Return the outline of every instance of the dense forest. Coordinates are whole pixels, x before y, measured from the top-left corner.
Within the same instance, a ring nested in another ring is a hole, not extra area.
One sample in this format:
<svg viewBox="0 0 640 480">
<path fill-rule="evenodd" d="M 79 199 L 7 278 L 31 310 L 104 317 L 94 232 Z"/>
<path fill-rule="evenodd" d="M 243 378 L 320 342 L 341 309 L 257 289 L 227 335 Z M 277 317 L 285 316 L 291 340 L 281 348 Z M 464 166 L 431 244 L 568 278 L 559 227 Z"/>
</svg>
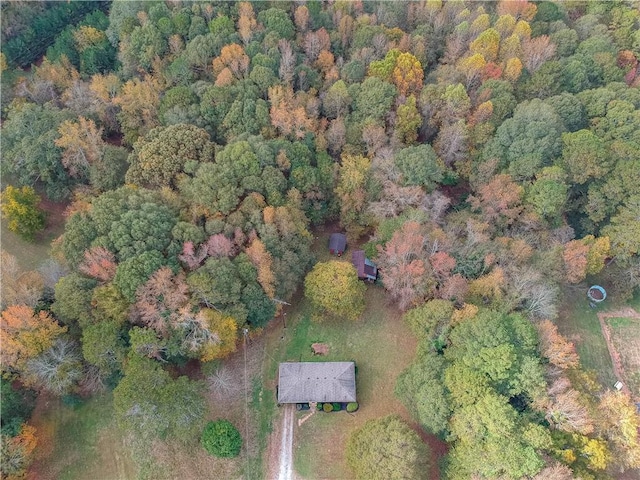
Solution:
<svg viewBox="0 0 640 480">
<path fill-rule="evenodd" d="M 449 443 L 439 471 L 446 479 L 608 479 L 640 466 L 639 418 L 632 397 L 597 382 L 592 372 L 583 369 L 573 344 L 558 331 L 560 296 L 566 286 L 595 278 L 622 302 L 638 294 L 640 275 L 640 12 L 635 1 L 374 1 L 210 2 L 117 0 L 112 2 L 2 2 L 2 211 L 10 229 L 30 241 L 47 222 L 38 206 L 41 199 L 66 203 L 64 234 L 53 242 L 51 259 L 38 270 L 25 271 L 8 252 L 2 252 L 2 478 L 23 478 L 39 435 L 28 420 L 35 397 L 41 392 L 67 398 L 111 390 L 117 422 L 131 440 L 132 455 L 142 462 L 156 438 L 199 443 L 206 416 L 202 381 L 174 373 L 188 362 L 217 363 L 238 349 L 244 330 L 258 337 L 287 302 L 299 301 L 302 289 L 320 316 L 357 319 L 364 309 L 363 286 L 349 262 L 317 262 L 312 246 L 316 229 L 329 225 L 346 232 L 350 243 L 359 244 L 380 269 L 379 287 L 401 312 L 420 343 L 414 360 L 398 379 L 394 390 L 421 429 Z M 414 431 L 395 417 L 366 424 L 349 439 L 346 456 L 356 478 L 425 478 L 428 450 Z M 381 455 L 378 439 L 389 437 L 389 455 Z M 394 440 L 409 445 L 394 454 Z"/>
</svg>

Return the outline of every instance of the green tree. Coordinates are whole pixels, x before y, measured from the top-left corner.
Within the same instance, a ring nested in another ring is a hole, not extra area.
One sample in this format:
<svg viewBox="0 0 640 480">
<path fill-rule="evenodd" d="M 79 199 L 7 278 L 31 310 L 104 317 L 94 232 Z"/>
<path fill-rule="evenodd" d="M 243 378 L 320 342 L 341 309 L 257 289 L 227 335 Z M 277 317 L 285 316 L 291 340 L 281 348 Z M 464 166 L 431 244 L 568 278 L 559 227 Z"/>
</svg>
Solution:
<svg viewBox="0 0 640 480">
<path fill-rule="evenodd" d="M 544 466 L 544 462 L 534 447 L 550 447 L 550 436 L 537 428 L 524 424 L 513 407 L 508 402 L 508 398 L 488 393 L 476 401 L 456 411 L 451 422 L 452 436 L 459 438 L 450 454 L 450 461 L 446 469 L 449 478 L 468 478 L 474 474 L 494 478 L 504 475 L 508 478 L 519 478 L 536 473 Z M 543 445 L 530 443 L 530 433 L 542 433 Z"/>
<path fill-rule="evenodd" d="M 241 324 L 246 320 L 247 313 L 245 307 L 241 305 L 241 298 L 242 290 L 245 284 L 240 274 L 237 264 L 227 257 L 221 258 L 209 258 L 204 265 L 191 274 L 186 280 L 197 300 L 208 307 L 214 307 L 231 315 Z"/>
<path fill-rule="evenodd" d="M 161 254 L 165 254 L 172 240 L 171 233 L 177 222 L 174 212 L 165 205 L 153 203 L 143 203 L 139 208 L 130 210 L 122 214 L 118 219 L 113 221 L 107 237 L 109 241 L 109 247 L 116 252 L 118 260 L 123 261 L 142 253 L 151 251 Z"/>
<path fill-rule="evenodd" d="M 350 263 L 340 261 L 318 262 L 305 279 L 305 295 L 318 310 L 324 311 L 334 316 L 355 320 L 363 313 L 365 305 L 364 296 L 366 289 L 363 283 L 359 281 L 356 270 Z"/>
<path fill-rule="evenodd" d="M 538 174 L 536 179 L 527 192 L 526 196 L 526 200 L 533 208 L 535 212 L 543 218 L 550 222 L 551 226 L 556 226 L 560 225 L 562 217 L 565 211 L 565 205 L 567 201 L 568 187 L 566 183 L 566 175 L 558 166 L 546 167 Z"/>
<path fill-rule="evenodd" d="M 338 182 L 335 188 L 335 192 L 340 202 L 340 222 L 346 229 L 350 237 L 357 238 L 362 234 L 366 227 L 370 225 L 372 221 L 371 215 L 367 212 L 368 204 L 375 194 L 373 190 L 374 185 L 371 170 L 371 160 L 362 156 L 343 155 L 338 177 Z"/>
<path fill-rule="evenodd" d="M 105 145 L 102 160 L 89 166 L 89 178 L 90 184 L 102 192 L 116 189 L 124 184 L 125 180 L 125 175 L 129 166 L 128 159 L 129 154 L 127 148 L 110 145 Z"/>
<path fill-rule="evenodd" d="M 206 408 L 200 382 L 192 381 L 183 376 L 174 379 L 155 361 L 131 352 L 124 372 L 124 376 L 113 392 L 113 397 L 116 419 L 121 427 L 134 434 L 138 441 L 149 442 L 155 439 L 171 437 L 184 440 L 193 436 L 202 426 Z"/>
<path fill-rule="evenodd" d="M 413 430 L 397 416 L 391 415 L 386 417 L 367 421 L 362 427 L 355 431 L 349 439 L 347 445 L 347 462 L 354 472 L 357 479 L 368 480 L 390 480 L 400 479 L 415 480 L 423 478 L 430 465 L 430 453 L 428 448 Z"/>
<path fill-rule="evenodd" d="M 310 250 L 313 237 L 308 230 L 308 221 L 302 209 L 302 203 L 299 193 L 293 189 L 288 192 L 286 204 L 278 207 L 267 206 L 263 211 L 264 224 L 258 227 L 259 236 L 272 258 L 272 270 L 275 277 L 275 297 L 282 299 L 288 299 L 294 294 L 313 262 L 313 256 Z"/>
<path fill-rule="evenodd" d="M 355 96 L 354 95 L 353 115 L 357 121 L 363 122 L 367 119 L 371 119 L 375 121 L 383 119 L 390 112 L 396 93 L 396 88 L 391 84 L 377 77 L 369 77 L 364 82 L 353 89 Z"/>
<path fill-rule="evenodd" d="M 401 373 L 396 382 L 395 393 L 411 413 L 413 417 L 426 429 L 436 435 L 444 437 L 448 430 L 448 423 L 452 410 L 448 392 L 444 384 L 444 359 L 431 350 L 426 350 L 421 346 L 414 362 Z"/>
<path fill-rule="evenodd" d="M 403 184 L 409 186 L 414 185 L 423 187 L 427 192 L 431 192 L 436 186 L 436 184 L 442 181 L 445 173 L 445 166 L 437 157 L 436 153 L 431 146 L 427 144 L 417 146 L 407 147 L 399 151 L 395 158 L 395 164 L 401 172 L 403 176 Z"/>
<path fill-rule="evenodd" d="M 603 235 L 609 236 L 611 244 L 611 253 L 623 260 L 629 260 L 640 252 L 640 218 L 638 214 L 640 211 L 640 195 L 634 195 L 625 202 L 619 209 L 616 215 L 611 218 L 611 223 L 602 230 Z"/>
<path fill-rule="evenodd" d="M 227 420 L 222 419 L 215 421 L 211 421 L 207 423 L 202 433 L 201 439 L 201 443 L 204 449 L 212 455 L 223 458 L 233 458 L 239 455 L 242 445 L 242 438 L 237 428 L 232 423 Z"/>
<path fill-rule="evenodd" d="M 210 140 L 209 134 L 204 130 L 193 125 L 179 124 L 166 127 L 159 127 L 152 130 L 145 136 L 139 139 L 134 146 L 134 150 L 129 159 L 130 167 L 126 175 L 126 182 L 153 188 L 168 186 L 176 189 L 177 182 L 181 175 L 188 174 L 193 175 L 200 164 L 213 161 L 213 144 Z"/>
<path fill-rule="evenodd" d="M 218 211 L 227 215 L 235 209 L 241 201 L 243 195 L 249 191 L 255 191 L 262 192 L 263 186 L 261 179 L 261 161 L 251 144 L 243 140 L 228 145 L 217 154 L 215 163 L 205 163 L 200 165 L 193 178 L 182 183 L 180 187 L 182 193 L 187 200 L 213 213 Z"/>
<path fill-rule="evenodd" d="M 518 105 L 512 118 L 505 121 L 497 130 L 495 135 L 486 146 L 483 153 L 484 160 L 498 159 L 502 167 L 506 169 L 516 179 L 527 179 L 533 177 L 537 171 L 550 163 L 561 154 L 561 134 L 564 129 L 562 121 L 553 108 L 536 99 Z"/>
<path fill-rule="evenodd" d="M 59 319 L 67 325 L 72 326 L 76 324 L 83 327 L 91 323 L 92 319 L 92 291 L 97 286 L 97 282 L 93 279 L 86 278 L 74 272 L 61 278 L 55 285 L 55 301 L 52 306 L 51 309 Z"/>
<path fill-rule="evenodd" d="M 418 137 L 418 131 L 422 123 L 422 118 L 417 108 L 415 96 L 412 95 L 407 98 L 406 102 L 398 107 L 397 112 L 397 116 L 395 130 L 396 135 L 400 141 L 406 144 L 414 144 Z"/>
<path fill-rule="evenodd" d="M 571 133 L 562 133 L 562 139 L 563 145 L 561 165 L 567 170 L 572 183 L 582 184 L 593 178 L 601 178 L 605 176 L 610 169 L 611 163 L 609 155 L 603 141 L 589 130 L 581 130 Z"/>
<path fill-rule="evenodd" d="M 449 325 L 451 317 L 454 311 L 453 305 L 450 301 L 436 299 L 429 301 L 420 306 L 407 311 L 402 318 L 409 326 L 418 339 L 436 339 L 444 334 L 448 333 Z"/>
<path fill-rule="evenodd" d="M 138 255 L 129 257 L 118 265 L 113 282 L 116 287 L 121 291 L 125 298 L 131 302 L 135 301 L 135 293 L 138 287 L 147 281 L 153 273 L 167 262 L 161 253 L 155 250 L 150 251 L 145 251 Z"/>
<path fill-rule="evenodd" d="M 352 102 L 346 83 L 342 80 L 339 80 L 332 85 L 328 90 L 323 100 L 323 108 L 327 118 L 337 118 L 346 114 L 347 113 Z"/>
<path fill-rule="evenodd" d="M 273 7 L 258 13 L 258 21 L 264 25 L 268 33 L 273 32 L 280 38 L 290 40 L 294 38 L 295 32 L 295 27 L 287 12 L 282 9 Z"/>
<path fill-rule="evenodd" d="M 35 406 L 35 392 L 22 388 L 18 389 L 9 381 L 0 376 L 0 392 L 3 400 L 0 404 L 0 417 L 1 433 L 4 435 L 14 436 L 18 434 L 22 423 L 29 419 Z"/>
<path fill-rule="evenodd" d="M 1 208 L 3 217 L 8 220 L 9 229 L 27 240 L 33 240 L 35 233 L 43 229 L 45 225 L 45 215 L 43 211 L 39 209 L 40 198 L 31 187 L 25 186 L 21 188 L 17 188 L 10 185 L 5 188 L 1 196 Z"/>
<path fill-rule="evenodd" d="M 7 120 L 3 122 L 2 133 L 2 172 L 15 175 L 19 185 L 32 185 L 37 182 L 41 182 L 45 187 L 46 193 L 49 198 L 57 200 L 67 197 L 70 193 L 70 189 L 76 181 L 69 177 L 61 162 L 62 152 L 54 143 L 58 136 L 58 127 L 66 120 L 71 120 L 71 113 L 67 110 L 61 110 L 49 104 L 42 106 L 31 103 L 25 103 L 9 110 Z"/>
<path fill-rule="evenodd" d="M 106 320 L 98 323 L 86 326 L 83 330 L 82 339 L 82 352 L 85 360 L 98 368 L 103 376 L 107 377 L 120 370 L 126 355 L 125 333 L 123 328 L 118 322 L 111 320 Z"/>
</svg>

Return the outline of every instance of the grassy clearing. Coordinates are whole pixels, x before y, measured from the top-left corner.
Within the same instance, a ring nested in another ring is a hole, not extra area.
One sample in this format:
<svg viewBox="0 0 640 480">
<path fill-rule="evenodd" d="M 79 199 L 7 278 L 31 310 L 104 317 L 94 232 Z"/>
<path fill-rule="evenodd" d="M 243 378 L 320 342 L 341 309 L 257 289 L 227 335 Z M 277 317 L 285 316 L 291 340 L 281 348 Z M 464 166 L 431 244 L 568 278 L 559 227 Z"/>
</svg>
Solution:
<svg viewBox="0 0 640 480">
<path fill-rule="evenodd" d="M 12 255 L 16 257 L 19 266 L 25 270 L 33 270 L 37 268 L 45 261 L 49 258 L 51 247 L 51 242 L 63 233 L 64 229 L 64 220 L 63 213 L 67 205 L 66 203 L 56 203 L 48 201 L 42 201 L 40 207 L 47 213 L 46 228 L 37 234 L 34 242 L 28 242 L 9 230 L 8 225 L 8 221 L 4 219 L 0 222 L 0 235 L 2 248 Z"/>
<path fill-rule="evenodd" d="M 357 394 L 361 409 L 354 415 L 343 412 L 327 414 L 319 412 L 295 429 L 294 464 L 295 471 L 304 478 L 317 478 L 319 471 L 326 478 L 350 479 L 352 475 L 346 464 L 343 450 L 350 433 L 369 419 L 376 418 L 392 413 L 399 413 L 409 421 L 409 414 L 393 393 L 396 377 L 412 360 L 416 345 L 416 340 L 402 321 L 399 312 L 385 304 L 385 296 L 380 288 L 370 286 L 367 293 L 367 310 L 358 322 L 349 322 L 336 319 L 328 319 L 323 322 L 311 322 L 310 310 L 306 301 L 301 302 L 297 310 L 288 314 L 288 327 L 283 341 L 275 335 L 273 340 L 281 344 L 273 350 L 269 371 L 275 380 L 277 361 L 355 361 L 357 366 Z M 323 357 L 313 356 L 311 344 L 317 342 L 329 345 L 329 353 Z M 297 413 L 299 418 L 309 412 Z"/>
<path fill-rule="evenodd" d="M 6 220 L 2 220 L 0 233 L 2 248 L 15 257 L 20 267 L 25 270 L 33 270 L 39 267 L 43 262 L 49 258 L 50 248 L 51 241 L 61 234 L 63 230 L 63 226 L 52 230 L 50 234 L 42 236 L 38 236 L 34 242 L 27 242 L 14 233 L 9 230 Z"/>
<path fill-rule="evenodd" d="M 277 380 L 278 363 L 285 361 L 355 361 L 357 366 L 357 397 L 361 408 L 354 415 L 344 412 L 328 413 L 318 412 L 294 429 L 294 469 L 298 477 L 312 479 L 318 478 L 345 479 L 352 478 L 352 473 L 346 464 L 344 448 L 351 433 L 369 419 L 378 418 L 395 412 L 413 424 L 407 411 L 393 393 L 397 376 L 413 359 L 417 341 L 402 320 L 400 312 L 386 303 L 386 296 L 380 286 L 368 286 L 366 298 L 366 310 L 360 321 L 354 322 L 328 318 L 321 322 L 311 321 L 311 306 L 300 294 L 285 311 L 286 314 L 275 320 L 265 337 L 267 344 L 264 371 L 264 387 L 274 399 Z M 332 231 L 340 231 L 334 225 L 316 233 L 313 250 L 319 262 L 334 259 L 327 251 L 328 239 Z M 314 356 L 311 347 L 311 343 L 323 343 L 329 345 L 329 354 L 322 356 Z M 263 414 L 277 419 L 279 413 L 275 408 L 270 411 L 264 409 Z M 351 250 L 356 246 L 351 245 L 342 260 L 349 261 Z M 296 412 L 297 419 L 301 419 L 310 412 Z M 434 440 L 420 430 L 421 436 L 427 441 Z"/>
<path fill-rule="evenodd" d="M 90 399 L 76 407 L 65 406 L 60 399 L 41 397 L 31 422 L 36 428 L 39 443 L 35 453 L 35 460 L 29 471 L 28 478 L 46 480 L 50 479 L 67 480 L 95 478 L 108 479 L 125 479 L 134 478 L 136 470 L 129 457 L 128 450 L 125 446 L 121 435 L 113 419 L 112 395 L 107 394 Z"/>
<path fill-rule="evenodd" d="M 567 287 L 563 291 L 564 302 L 561 306 L 559 317 L 556 323 L 561 333 L 574 343 L 580 356 L 582 366 L 586 369 L 595 371 L 599 382 L 603 385 L 609 386 L 614 384 L 616 380 L 613 372 L 613 368 L 605 340 L 602 335 L 601 327 L 597 316 L 598 312 L 610 306 L 609 299 L 605 301 L 605 305 L 591 308 L 585 292 L 586 288 Z"/>
<path fill-rule="evenodd" d="M 629 318 L 611 318 L 606 320 L 610 328 L 612 341 L 617 352 L 619 353 L 624 371 L 624 381 L 627 385 L 635 398 L 640 398 L 640 320 Z"/>
</svg>

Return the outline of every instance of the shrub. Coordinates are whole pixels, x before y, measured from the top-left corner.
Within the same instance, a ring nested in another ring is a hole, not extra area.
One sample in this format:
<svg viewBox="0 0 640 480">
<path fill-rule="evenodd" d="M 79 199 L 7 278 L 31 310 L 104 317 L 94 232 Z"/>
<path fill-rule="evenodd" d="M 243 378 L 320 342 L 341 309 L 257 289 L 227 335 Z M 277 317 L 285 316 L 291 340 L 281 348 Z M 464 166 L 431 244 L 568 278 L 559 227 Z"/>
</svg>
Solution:
<svg viewBox="0 0 640 480">
<path fill-rule="evenodd" d="M 317 403 L 316 405 L 316 409 L 319 411 L 323 410 L 323 404 L 321 403 Z"/>
<path fill-rule="evenodd" d="M 333 411 L 333 407 L 331 403 L 324 403 L 322 408 L 324 412 L 329 412 Z"/>
<path fill-rule="evenodd" d="M 74 394 L 70 394 L 68 395 L 64 395 L 62 398 L 62 403 L 66 406 L 73 408 L 80 406 L 83 402 L 83 399 L 78 395 Z"/>
<path fill-rule="evenodd" d="M 351 402 L 347 404 L 346 410 L 348 413 L 352 413 L 358 410 L 359 406 L 360 405 L 356 402 Z"/>
<path fill-rule="evenodd" d="M 238 456 L 242 445 L 242 439 L 240 433 L 232 423 L 227 420 L 212 421 L 207 423 L 202 434 L 201 441 L 203 447 L 209 453 L 215 456 L 225 458 L 229 458 Z"/>
<path fill-rule="evenodd" d="M 342 407 L 340 403 L 334 402 L 332 405 L 333 411 L 341 411 L 342 409 Z"/>
</svg>

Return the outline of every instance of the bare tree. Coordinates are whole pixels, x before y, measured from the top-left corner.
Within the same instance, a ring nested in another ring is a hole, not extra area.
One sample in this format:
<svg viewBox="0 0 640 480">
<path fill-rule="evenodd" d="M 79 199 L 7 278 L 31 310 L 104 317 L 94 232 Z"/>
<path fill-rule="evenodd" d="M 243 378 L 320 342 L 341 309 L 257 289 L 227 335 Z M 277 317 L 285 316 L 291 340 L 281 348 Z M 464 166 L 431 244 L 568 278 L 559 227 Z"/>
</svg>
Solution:
<svg viewBox="0 0 640 480">
<path fill-rule="evenodd" d="M 49 259 L 39 266 L 38 270 L 43 278 L 45 287 L 50 288 L 54 288 L 55 284 L 63 277 L 68 274 L 69 271 L 67 267 L 63 265 L 59 262 L 53 259 Z"/>
<path fill-rule="evenodd" d="M 547 35 L 543 35 L 527 40 L 522 44 L 522 48 L 524 55 L 524 63 L 528 71 L 532 74 L 542 66 L 542 64 L 553 57 L 556 51 L 556 45 L 552 43 Z"/>
<path fill-rule="evenodd" d="M 221 398 L 230 399 L 237 397 L 242 391 L 242 379 L 239 378 L 238 371 L 234 371 L 228 366 L 222 365 L 216 371 L 207 378 L 207 384 L 212 392 Z"/>
<path fill-rule="evenodd" d="M 511 304 L 513 308 L 521 308 L 533 319 L 551 319 L 557 317 L 557 308 L 556 304 L 558 296 L 558 292 L 557 288 L 546 280 L 541 273 L 531 267 L 519 268 L 507 268 L 509 280 L 508 287 L 508 293 Z"/>
<path fill-rule="evenodd" d="M 282 39 L 278 42 L 278 47 L 281 55 L 279 72 L 280 78 L 285 84 L 290 86 L 293 80 L 295 63 L 295 55 L 294 55 L 289 41 Z"/>
<path fill-rule="evenodd" d="M 50 349 L 46 351 L 42 354 L 28 361 L 26 367 L 26 375 L 32 379 L 36 385 L 57 395 L 61 395 L 69 391 L 83 376 L 83 368 L 79 351 L 78 346 L 75 342 L 68 338 L 58 338 Z"/>
<path fill-rule="evenodd" d="M 567 466 L 558 462 L 554 462 L 554 463 L 546 467 L 537 474 L 532 480 L 573 480 L 574 478 L 572 470 Z"/>
<path fill-rule="evenodd" d="M 463 119 L 457 122 L 449 125 L 445 125 L 439 132 L 433 147 L 440 158 L 442 158 L 446 165 L 450 166 L 467 158 L 469 152 L 468 141 L 468 131 L 467 126 Z"/>
<path fill-rule="evenodd" d="M 586 435 L 593 432 L 594 428 L 593 422 L 585 405 L 582 404 L 579 392 L 572 388 L 569 380 L 565 377 L 561 376 L 554 381 L 548 388 L 547 392 L 550 398 L 542 402 L 545 413 L 545 417 L 551 425 L 560 430 L 571 432 L 576 432 Z"/>
</svg>

